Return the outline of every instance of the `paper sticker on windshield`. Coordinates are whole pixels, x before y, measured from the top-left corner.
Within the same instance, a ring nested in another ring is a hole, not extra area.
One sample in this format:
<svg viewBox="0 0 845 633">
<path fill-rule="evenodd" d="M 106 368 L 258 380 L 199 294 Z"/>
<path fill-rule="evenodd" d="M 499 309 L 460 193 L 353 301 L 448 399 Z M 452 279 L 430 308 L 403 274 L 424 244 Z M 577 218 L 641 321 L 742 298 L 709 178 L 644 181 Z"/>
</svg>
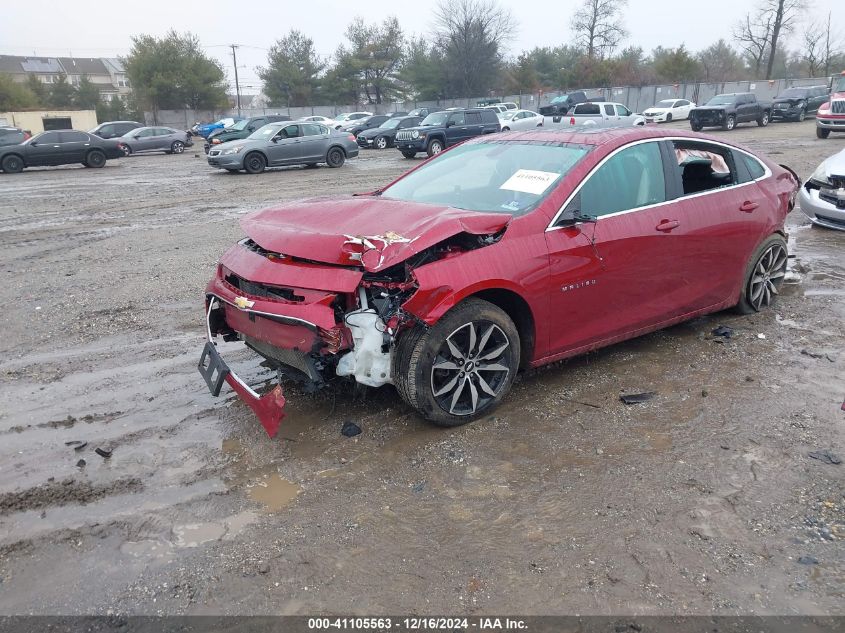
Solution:
<svg viewBox="0 0 845 633">
<path fill-rule="evenodd" d="M 500 187 L 500 189 L 539 195 L 546 191 L 560 175 L 559 173 L 521 169 L 516 172 L 505 182 Z"/>
</svg>

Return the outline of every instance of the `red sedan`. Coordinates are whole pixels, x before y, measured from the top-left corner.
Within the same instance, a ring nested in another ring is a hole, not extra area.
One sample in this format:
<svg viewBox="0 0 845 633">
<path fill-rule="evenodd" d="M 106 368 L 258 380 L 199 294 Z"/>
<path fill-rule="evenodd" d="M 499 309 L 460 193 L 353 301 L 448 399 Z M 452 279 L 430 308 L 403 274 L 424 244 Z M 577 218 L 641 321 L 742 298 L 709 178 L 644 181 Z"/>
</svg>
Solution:
<svg viewBox="0 0 845 633">
<path fill-rule="evenodd" d="M 758 311 L 771 303 L 785 275 L 788 251 L 783 221 L 793 206 L 799 182 L 793 172 L 739 146 L 698 134 L 638 128 L 572 132 L 551 130 L 491 135 L 473 139 L 425 162 L 382 189 L 362 195 L 313 199 L 256 212 L 241 221 L 247 237 L 224 254 L 206 291 L 208 337 L 199 368 L 215 396 L 226 381 L 251 406 L 272 437 L 283 416 L 284 399 L 280 386 L 262 397 L 230 371 L 212 341 L 218 334 L 228 341 L 241 340 L 286 376 L 318 387 L 334 376 L 347 376 L 367 386 L 394 385 L 402 398 L 428 420 L 446 426 L 463 424 L 490 412 L 507 394 L 518 371 L 582 353 L 732 306 L 743 312 Z"/>
</svg>

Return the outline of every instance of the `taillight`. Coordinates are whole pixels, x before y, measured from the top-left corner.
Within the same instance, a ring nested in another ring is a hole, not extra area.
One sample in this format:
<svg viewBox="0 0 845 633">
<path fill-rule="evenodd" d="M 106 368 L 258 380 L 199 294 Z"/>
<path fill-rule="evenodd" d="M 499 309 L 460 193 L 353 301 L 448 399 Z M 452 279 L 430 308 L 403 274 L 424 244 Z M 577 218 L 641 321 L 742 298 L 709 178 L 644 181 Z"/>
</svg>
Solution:
<svg viewBox="0 0 845 633">
<path fill-rule="evenodd" d="M 571 117 L 570 120 L 570 125 L 575 125 L 575 121 L 574 117 Z"/>
<path fill-rule="evenodd" d="M 352 134 L 349 134 L 348 139 L 353 142 L 356 141 L 356 137 Z"/>
</svg>

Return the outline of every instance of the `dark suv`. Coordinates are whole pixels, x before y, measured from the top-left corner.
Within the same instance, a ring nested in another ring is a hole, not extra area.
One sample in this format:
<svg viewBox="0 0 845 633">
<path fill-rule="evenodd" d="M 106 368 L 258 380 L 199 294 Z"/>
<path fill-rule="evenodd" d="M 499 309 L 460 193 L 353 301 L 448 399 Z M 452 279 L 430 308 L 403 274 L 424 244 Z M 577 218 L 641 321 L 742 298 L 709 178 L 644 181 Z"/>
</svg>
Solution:
<svg viewBox="0 0 845 633">
<path fill-rule="evenodd" d="M 773 102 L 772 119 L 803 121 L 806 115 L 816 113 L 820 105 L 828 101 L 830 91 L 827 86 L 815 86 L 811 87 L 800 87 L 790 88 L 777 95 Z"/>
<path fill-rule="evenodd" d="M 236 140 L 245 139 L 255 131 L 268 124 L 283 121 L 290 121 L 292 117 L 285 115 L 263 115 L 240 120 L 228 128 L 220 128 L 213 131 L 208 135 L 204 144 L 204 151 L 208 155 L 211 145 L 215 146 L 229 141 Z"/>
<path fill-rule="evenodd" d="M 0 146 L 20 144 L 31 137 L 27 132 L 15 127 L 0 126 Z"/>
<path fill-rule="evenodd" d="M 476 136 L 498 132 L 502 129 L 495 111 L 490 109 L 472 108 L 441 111 L 428 115 L 419 126 L 398 131 L 394 142 L 395 146 L 407 158 L 412 158 L 419 152 L 425 151 L 430 157 L 438 154 L 446 148 Z"/>
</svg>

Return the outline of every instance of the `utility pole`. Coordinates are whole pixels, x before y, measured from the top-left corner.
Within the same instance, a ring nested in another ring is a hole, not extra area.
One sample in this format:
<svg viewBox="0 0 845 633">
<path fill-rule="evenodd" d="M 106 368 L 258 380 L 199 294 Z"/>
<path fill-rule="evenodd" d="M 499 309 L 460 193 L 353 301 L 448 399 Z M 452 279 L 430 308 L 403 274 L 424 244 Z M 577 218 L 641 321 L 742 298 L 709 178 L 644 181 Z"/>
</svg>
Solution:
<svg viewBox="0 0 845 633">
<path fill-rule="evenodd" d="M 239 85 L 238 74 L 238 70 L 236 54 L 236 50 L 239 46 L 235 44 L 231 44 L 233 58 L 234 72 L 236 88 L 236 100 L 238 116 L 242 115 L 241 114 L 241 105 Z"/>
</svg>

